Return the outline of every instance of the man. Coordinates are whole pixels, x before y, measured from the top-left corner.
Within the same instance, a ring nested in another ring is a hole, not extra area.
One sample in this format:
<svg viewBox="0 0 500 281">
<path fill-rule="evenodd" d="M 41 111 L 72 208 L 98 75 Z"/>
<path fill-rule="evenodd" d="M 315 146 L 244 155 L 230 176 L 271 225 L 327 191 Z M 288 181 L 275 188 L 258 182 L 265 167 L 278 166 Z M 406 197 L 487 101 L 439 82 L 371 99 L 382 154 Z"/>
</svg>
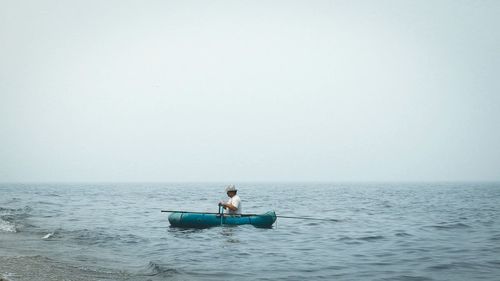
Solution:
<svg viewBox="0 0 500 281">
<path fill-rule="evenodd" d="M 220 206 L 224 207 L 225 210 L 227 210 L 227 214 L 241 214 L 241 209 L 242 211 L 241 204 L 241 200 L 239 196 L 237 194 L 237 190 L 234 185 L 230 185 L 225 188 L 227 194 L 230 199 L 226 202 L 220 202 L 219 205 Z"/>
</svg>

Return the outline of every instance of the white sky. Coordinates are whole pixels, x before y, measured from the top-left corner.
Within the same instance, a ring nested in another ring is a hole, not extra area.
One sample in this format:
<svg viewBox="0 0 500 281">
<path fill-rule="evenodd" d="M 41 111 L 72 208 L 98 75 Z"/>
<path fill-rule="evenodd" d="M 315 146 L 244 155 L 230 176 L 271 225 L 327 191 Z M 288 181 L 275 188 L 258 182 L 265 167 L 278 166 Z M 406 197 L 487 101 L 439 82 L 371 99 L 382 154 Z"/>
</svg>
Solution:
<svg viewBox="0 0 500 281">
<path fill-rule="evenodd" d="M 236 183 L 242 181 L 377 181 L 500 180 L 500 1 L 123 1 L 0 1 L 0 181 L 224 181 Z"/>
</svg>

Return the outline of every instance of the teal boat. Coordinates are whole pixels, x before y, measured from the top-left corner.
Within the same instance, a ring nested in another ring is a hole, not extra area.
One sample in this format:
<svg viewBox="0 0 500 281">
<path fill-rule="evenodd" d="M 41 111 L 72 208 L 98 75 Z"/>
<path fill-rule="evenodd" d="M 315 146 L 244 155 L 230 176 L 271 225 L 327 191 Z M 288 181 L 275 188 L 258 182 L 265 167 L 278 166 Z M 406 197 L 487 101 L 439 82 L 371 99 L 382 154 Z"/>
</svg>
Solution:
<svg viewBox="0 0 500 281">
<path fill-rule="evenodd" d="M 261 228 L 270 228 L 276 220 L 276 215 L 274 211 L 270 211 L 263 214 L 250 214 L 234 215 L 219 213 L 186 212 L 173 212 L 169 215 L 168 219 L 171 225 L 175 227 L 198 228 L 204 228 L 225 225 L 240 225 L 249 224 Z"/>
</svg>

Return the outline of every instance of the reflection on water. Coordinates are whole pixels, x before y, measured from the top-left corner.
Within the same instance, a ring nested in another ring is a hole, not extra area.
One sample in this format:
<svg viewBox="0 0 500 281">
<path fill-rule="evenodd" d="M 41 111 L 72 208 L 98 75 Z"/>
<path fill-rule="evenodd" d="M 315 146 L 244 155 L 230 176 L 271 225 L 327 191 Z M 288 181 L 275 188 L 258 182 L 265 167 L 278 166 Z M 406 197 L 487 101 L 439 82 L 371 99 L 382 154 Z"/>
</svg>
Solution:
<svg viewBox="0 0 500 281">
<path fill-rule="evenodd" d="M 235 235 L 235 232 L 238 231 L 237 226 L 226 226 L 219 228 L 221 229 L 220 234 L 224 237 L 226 242 L 231 243 L 238 243 L 240 242 Z"/>
</svg>

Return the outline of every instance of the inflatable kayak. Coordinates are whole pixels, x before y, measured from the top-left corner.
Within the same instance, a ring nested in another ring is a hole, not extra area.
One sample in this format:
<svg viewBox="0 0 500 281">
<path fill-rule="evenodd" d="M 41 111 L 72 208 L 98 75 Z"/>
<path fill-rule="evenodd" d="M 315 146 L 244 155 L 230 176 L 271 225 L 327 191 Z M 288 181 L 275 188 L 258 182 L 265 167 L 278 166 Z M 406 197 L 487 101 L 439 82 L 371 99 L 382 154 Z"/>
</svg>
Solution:
<svg viewBox="0 0 500 281">
<path fill-rule="evenodd" d="M 276 215 L 274 211 L 270 211 L 263 214 L 251 214 L 233 215 L 214 213 L 183 212 L 173 212 L 169 215 L 168 219 L 171 225 L 176 227 L 197 228 L 204 228 L 225 225 L 238 225 L 249 224 L 261 228 L 269 228 L 276 220 Z"/>
</svg>

